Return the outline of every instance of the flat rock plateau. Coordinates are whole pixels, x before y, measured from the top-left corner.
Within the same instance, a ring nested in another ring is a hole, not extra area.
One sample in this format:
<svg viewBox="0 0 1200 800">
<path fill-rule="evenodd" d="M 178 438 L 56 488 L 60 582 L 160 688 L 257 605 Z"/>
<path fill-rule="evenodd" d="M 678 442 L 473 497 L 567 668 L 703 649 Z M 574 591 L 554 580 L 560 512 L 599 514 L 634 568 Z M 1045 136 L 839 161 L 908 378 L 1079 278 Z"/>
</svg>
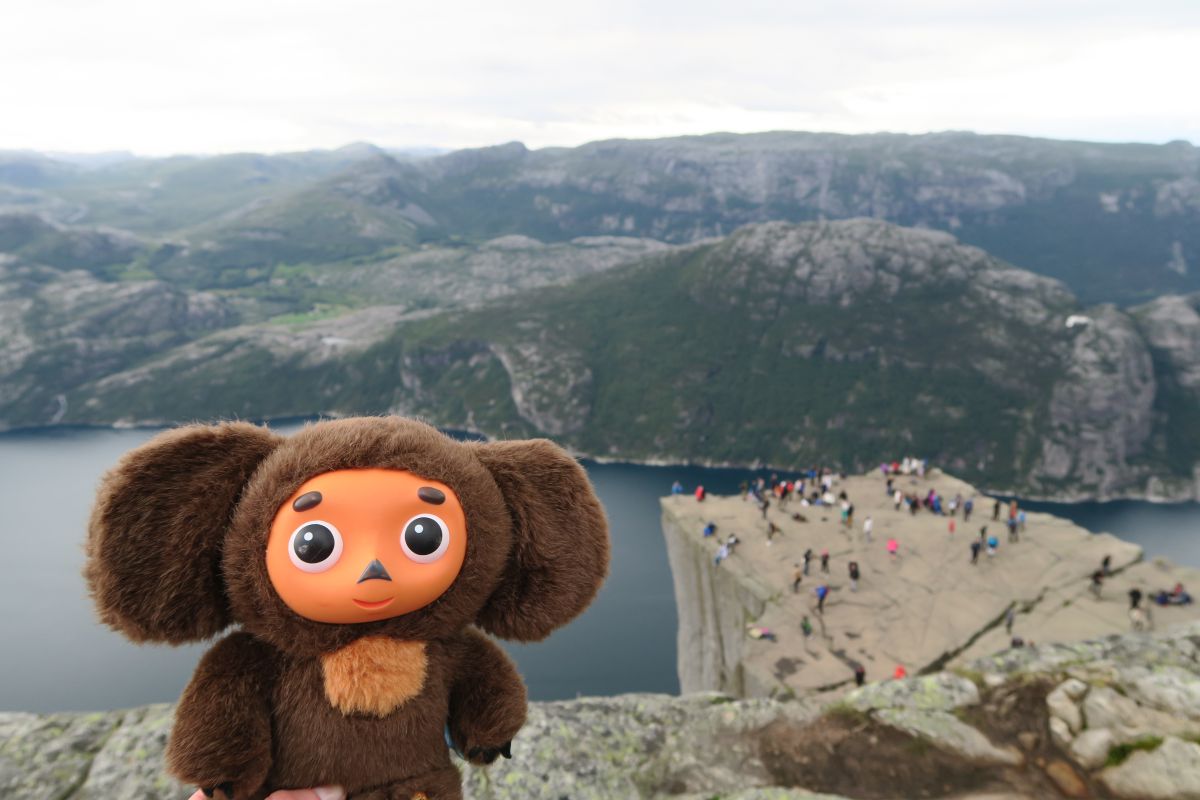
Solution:
<svg viewBox="0 0 1200 800">
<path fill-rule="evenodd" d="M 795 499 L 782 509 L 773 497 L 764 518 L 754 498 L 678 495 L 662 499 L 663 520 L 679 615 L 678 669 L 683 692 L 714 690 L 745 697 L 776 696 L 807 691 L 839 691 L 852 684 L 854 664 L 862 664 L 870 681 L 891 677 L 900 665 L 911 675 L 956 665 L 1008 648 L 1012 636 L 1030 643 L 1064 642 L 1131 630 L 1129 589 L 1137 587 L 1146 595 L 1179 584 L 1200 589 L 1200 571 L 1144 558 L 1140 548 L 1108 534 L 1093 534 L 1062 518 L 1031 512 L 1017 542 L 1008 541 L 1006 505 L 993 521 L 994 499 L 935 468 L 922 477 L 897 475 L 895 488 L 925 497 L 932 488 L 947 502 L 957 495 L 975 500 L 971 518 L 896 509 L 879 474 L 846 477 L 834 483 L 833 494 L 845 491 L 854 508 L 852 525 L 842 526 L 839 506 L 802 506 Z M 1147 599 L 1141 601 L 1158 627 L 1200 619 L 1200 606 L 1156 606 Z M 994 556 L 981 552 L 975 565 L 970 563 L 970 544 L 984 527 L 1001 542 Z M 1104 581 L 1099 600 L 1090 592 L 1090 576 L 1109 555 L 1113 574 Z M 815 554 L 808 574 L 793 593 L 793 573 L 808 548 Z M 715 552 L 732 532 L 741 540 L 732 556 L 714 565 Z M 818 613 L 815 588 L 824 583 L 831 589 L 823 613 Z M 848 564 L 856 560 L 862 573 L 856 592 L 849 587 Z M 770 629 L 776 640 L 751 638 L 750 626 Z M 799 623 L 807 614 L 814 634 L 806 640 Z M 822 572 L 819 555 L 829 550 L 829 574 Z M 874 519 L 870 542 L 863 532 L 866 517 Z M 1004 625 L 1009 608 L 1015 612 L 1011 635 Z M 709 522 L 716 524 L 716 534 L 705 538 L 702 531 Z M 897 556 L 887 553 L 888 539 L 898 542 Z M 768 544 L 768 523 L 780 529 Z"/>
</svg>

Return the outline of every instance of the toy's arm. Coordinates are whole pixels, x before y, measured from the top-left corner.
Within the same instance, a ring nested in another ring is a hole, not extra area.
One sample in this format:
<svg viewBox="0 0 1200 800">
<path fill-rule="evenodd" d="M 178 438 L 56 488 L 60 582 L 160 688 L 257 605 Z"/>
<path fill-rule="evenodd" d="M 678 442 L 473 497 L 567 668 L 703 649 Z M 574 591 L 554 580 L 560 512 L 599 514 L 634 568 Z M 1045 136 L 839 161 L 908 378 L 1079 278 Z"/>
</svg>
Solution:
<svg viewBox="0 0 1200 800">
<path fill-rule="evenodd" d="M 478 764 L 490 764 L 500 755 L 511 758 L 511 741 L 524 723 L 526 714 L 526 689 L 511 660 L 495 643 L 474 629 L 468 629 L 457 642 L 459 649 L 455 679 L 450 695 L 449 730 L 454 743 L 470 762 Z"/>
<path fill-rule="evenodd" d="M 271 728 L 270 695 L 277 666 L 272 648 L 240 631 L 222 639 L 204 655 L 176 710 L 175 722 L 166 753 L 169 771 L 185 783 L 200 786 L 209 797 L 216 788 L 230 798 L 249 798 L 263 786 L 271 765 Z"/>
</svg>

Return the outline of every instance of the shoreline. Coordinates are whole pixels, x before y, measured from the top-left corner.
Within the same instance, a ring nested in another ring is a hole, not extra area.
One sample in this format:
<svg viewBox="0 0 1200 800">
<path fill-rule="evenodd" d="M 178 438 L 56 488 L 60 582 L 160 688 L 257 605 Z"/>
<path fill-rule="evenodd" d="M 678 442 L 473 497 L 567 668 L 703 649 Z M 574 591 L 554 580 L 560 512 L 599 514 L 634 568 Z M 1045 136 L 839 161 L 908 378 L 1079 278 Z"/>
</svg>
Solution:
<svg viewBox="0 0 1200 800">
<path fill-rule="evenodd" d="M 1200 502 L 1200 496 L 1194 491 L 1163 495 L 1159 494 L 1126 492 L 1102 495 L 1082 493 L 1033 494 L 983 486 L 977 488 L 981 495 L 1002 500 L 1013 499 L 1024 501 L 1070 505 L 1089 503 L 1105 504 L 1124 501 L 1152 503 L 1158 505 L 1180 505 Z M 659 457 L 641 459 L 595 455 L 565 444 L 558 443 L 577 458 L 603 465 L 617 465 L 740 470 L 750 472 L 776 472 L 786 477 L 802 473 L 802 469 L 759 463 L 749 464 L 714 460 Z M 207 423 L 211 420 L 196 420 L 185 422 L 172 422 L 148 420 L 131 421 L 121 420 L 110 423 L 96 423 L 78 422 L 7 427 L 0 426 L 0 437 L 16 434 L 102 430 L 160 430 L 184 424 Z M 336 412 L 323 412 L 316 414 L 244 419 L 238 418 L 223 421 L 242 421 L 271 426 L 302 423 L 344 418 L 352 415 Z M 449 426 L 435 425 L 438 429 L 451 434 L 460 434 L 492 440 L 496 438 L 481 430 L 467 426 Z"/>
</svg>

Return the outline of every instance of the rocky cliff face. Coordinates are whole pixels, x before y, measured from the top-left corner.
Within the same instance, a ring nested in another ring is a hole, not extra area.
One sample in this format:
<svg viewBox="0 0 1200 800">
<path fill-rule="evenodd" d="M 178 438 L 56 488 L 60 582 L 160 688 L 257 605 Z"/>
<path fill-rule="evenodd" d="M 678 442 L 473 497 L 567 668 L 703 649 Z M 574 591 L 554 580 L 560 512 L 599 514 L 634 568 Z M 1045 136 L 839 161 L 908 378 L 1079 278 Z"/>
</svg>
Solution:
<svg viewBox="0 0 1200 800">
<path fill-rule="evenodd" d="M 1089 642 L 1012 650 L 974 662 L 963 670 L 866 685 L 835 701 L 803 696 L 792 700 L 734 700 L 719 694 L 639 695 L 532 704 L 527 726 L 513 743 L 513 759 L 484 770 L 464 767 L 466 795 L 471 800 L 607 800 L 618 798 L 777 800 L 916 797 L 973 799 L 1081 797 L 1177 800 L 1200 797 L 1200 628 L 1192 626 L 1153 635 L 1133 634 Z M 153 706 L 129 711 L 44 716 L 0 712 L 0 796 L 17 800 L 106 800 L 110 798 L 185 799 L 191 792 L 162 773 L 162 755 L 172 718 L 169 706 Z"/>
</svg>

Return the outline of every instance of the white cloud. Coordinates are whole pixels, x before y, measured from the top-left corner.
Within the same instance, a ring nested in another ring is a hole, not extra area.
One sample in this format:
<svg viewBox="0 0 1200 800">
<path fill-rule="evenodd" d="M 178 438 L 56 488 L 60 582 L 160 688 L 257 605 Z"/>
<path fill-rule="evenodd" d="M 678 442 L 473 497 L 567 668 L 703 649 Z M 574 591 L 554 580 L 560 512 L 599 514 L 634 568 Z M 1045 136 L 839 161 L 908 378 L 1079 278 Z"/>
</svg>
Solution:
<svg viewBox="0 0 1200 800">
<path fill-rule="evenodd" d="M 1200 3 L 1093 0 L 764 2 L 585 0 L 573 2 L 436 2 L 210 0 L 200 3 L 131 0 L 44 0 L 0 10 L 0 146 L 60 150 L 130 149 L 149 154 L 332 147 L 359 139 L 386 145 L 475 146 L 516 139 L 533 146 L 726 130 L 808 129 L 847 132 L 961 129 L 1102 140 L 1200 138 L 1200 110 L 1192 85 L 1200 69 Z"/>
</svg>

